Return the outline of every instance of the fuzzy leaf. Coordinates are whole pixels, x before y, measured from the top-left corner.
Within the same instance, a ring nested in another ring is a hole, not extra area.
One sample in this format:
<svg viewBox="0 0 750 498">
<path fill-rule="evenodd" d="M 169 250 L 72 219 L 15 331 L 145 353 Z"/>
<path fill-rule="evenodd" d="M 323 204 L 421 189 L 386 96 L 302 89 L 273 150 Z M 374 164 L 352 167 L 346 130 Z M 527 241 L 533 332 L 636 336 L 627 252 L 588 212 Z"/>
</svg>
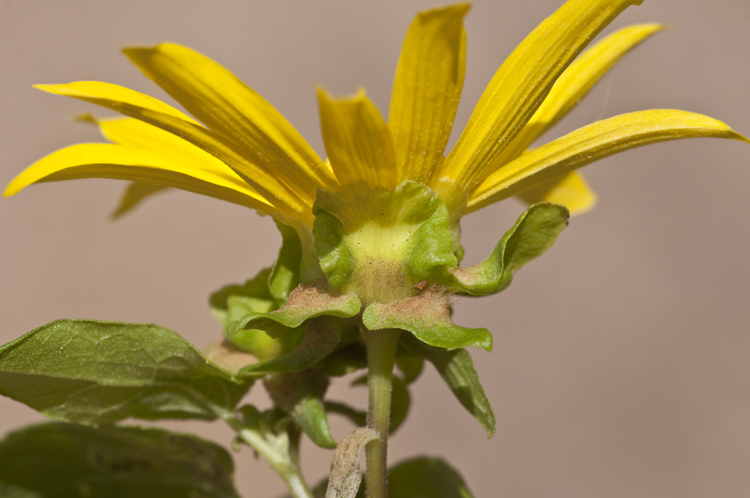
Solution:
<svg viewBox="0 0 750 498">
<path fill-rule="evenodd" d="M 541 203 L 532 206 L 520 216 L 516 223 L 500 240 L 493 251 L 483 262 L 471 267 L 450 272 L 443 283 L 452 287 L 454 291 L 476 296 L 492 294 L 504 290 L 511 282 L 513 273 L 531 260 L 539 256 L 552 246 L 560 232 L 568 225 L 569 212 L 565 206 L 553 204 Z"/>
<path fill-rule="evenodd" d="M 489 331 L 483 328 L 472 329 L 455 325 L 451 320 L 449 296 L 436 287 L 430 287 L 416 297 L 408 298 L 388 304 L 374 303 L 367 307 L 362 318 L 363 324 L 370 330 L 379 330 L 392 328 L 409 331 L 421 341 L 432 346 L 453 349 L 471 346 L 484 348 L 489 352 L 492 348 L 492 337 Z"/>
<path fill-rule="evenodd" d="M 225 334 L 229 339 L 241 346 L 247 335 L 247 330 L 258 329 L 266 331 L 271 337 L 279 337 L 299 327 L 306 321 L 319 316 L 328 315 L 344 318 L 349 318 L 358 314 L 361 306 L 359 299 L 354 295 L 346 295 L 331 289 L 324 282 L 314 281 L 299 285 L 291 294 L 286 304 L 277 310 L 267 313 L 251 313 L 228 325 Z"/>
<path fill-rule="evenodd" d="M 213 363 L 175 332 L 157 326 L 86 320 L 59 320 L 39 328 L 0 348 L 0 394 L 24 403 L 51 418 L 84 423 L 101 424 L 132 417 L 147 419 L 182 418 L 215 419 L 220 413 L 233 410 L 251 384 L 241 382 Z"/>
<path fill-rule="evenodd" d="M 75 424 L 45 423 L 24 428 L 10 433 L 0 444 L 0 492 L 1 496 L 36 497 L 128 498 L 135 496 L 142 498 L 238 498 L 233 486 L 233 466 L 231 458 L 224 449 L 215 444 L 190 435 L 178 434 L 155 428 L 109 426 L 96 429 Z"/>
<path fill-rule="evenodd" d="M 326 413 L 322 400 L 329 383 L 328 378 L 316 370 L 308 370 L 301 372 L 268 375 L 264 380 L 264 385 L 275 405 L 291 415 L 294 420 L 316 445 L 325 448 L 336 448 L 336 443 L 331 435 Z"/>
<path fill-rule="evenodd" d="M 493 437 L 495 430 L 495 417 L 488 399 L 480 382 L 469 352 L 464 349 L 459 349 L 450 351 L 431 347 L 406 334 L 401 335 L 401 344 L 414 353 L 422 356 L 431 362 L 461 404 L 478 420 L 487 433 L 488 437 Z"/>
</svg>

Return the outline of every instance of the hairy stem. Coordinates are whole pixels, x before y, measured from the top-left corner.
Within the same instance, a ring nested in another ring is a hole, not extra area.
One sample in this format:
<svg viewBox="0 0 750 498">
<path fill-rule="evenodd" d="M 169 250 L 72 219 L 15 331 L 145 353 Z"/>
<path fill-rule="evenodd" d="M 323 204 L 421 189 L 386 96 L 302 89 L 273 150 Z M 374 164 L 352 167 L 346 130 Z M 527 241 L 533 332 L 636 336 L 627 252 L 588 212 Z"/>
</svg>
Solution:
<svg viewBox="0 0 750 498">
<path fill-rule="evenodd" d="M 367 444 L 366 449 L 366 461 L 367 465 L 366 480 L 367 498 L 387 498 L 387 444 L 389 429 L 393 369 L 400 330 L 392 329 L 374 331 L 365 331 L 368 362 L 368 379 L 369 401 L 367 425 L 378 433 L 379 438 Z"/>
<path fill-rule="evenodd" d="M 275 444 L 262 436 L 261 434 L 246 427 L 235 416 L 229 416 L 224 419 L 236 432 L 239 438 L 250 446 L 267 461 L 273 469 L 285 482 L 294 498 L 313 498 L 312 493 L 303 478 L 297 457 L 297 447 L 299 440 L 299 434 L 292 434 L 292 441 L 287 440 L 285 445 Z"/>
</svg>

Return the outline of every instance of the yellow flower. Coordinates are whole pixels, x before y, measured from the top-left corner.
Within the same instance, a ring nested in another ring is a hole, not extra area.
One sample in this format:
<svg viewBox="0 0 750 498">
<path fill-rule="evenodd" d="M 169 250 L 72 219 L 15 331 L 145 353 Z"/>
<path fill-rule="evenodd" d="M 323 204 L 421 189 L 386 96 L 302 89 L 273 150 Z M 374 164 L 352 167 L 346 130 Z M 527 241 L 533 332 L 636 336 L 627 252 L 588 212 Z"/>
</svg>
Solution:
<svg viewBox="0 0 750 498">
<path fill-rule="evenodd" d="M 328 160 L 324 162 L 277 110 L 225 68 L 195 51 L 169 42 L 150 48 L 128 48 L 123 51 L 138 68 L 188 110 L 196 119 L 152 97 L 113 84 L 91 81 L 36 86 L 44 91 L 88 101 L 125 114 L 126 118 L 98 120 L 102 133 L 114 143 L 73 145 L 44 157 L 17 176 L 4 192 L 11 196 L 32 183 L 81 178 L 114 178 L 137 182 L 127 195 L 125 208 L 161 187 L 176 187 L 256 209 L 302 232 L 309 231 L 314 220 L 313 207 L 320 188 L 333 191 L 358 180 L 391 190 L 407 180 L 420 183 L 439 193 L 448 206 L 454 224 L 462 215 L 516 194 L 531 203 L 543 200 L 563 203 L 576 212 L 589 208 L 596 198 L 575 169 L 614 153 L 656 141 L 703 136 L 745 139 L 717 120 L 697 114 L 674 110 L 652 110 L 621 115 L 592 124 L 528 152 L 531 142 L 569 111 L 613 64 L 640 42 L 663 27 L 655 24 L 632 26 L 610 35 L 575 60 L 584 47 L 626 7 L 642 3 L 638 0 L 569 0 L 534 30 L 510 55 L 486 88 L 456 146 L 444 156 L 461 93 L 465 68 L 465 33 L 462 20 L 470 6 L 461 4 L 419 13 L 409 29 L 398 65 L 387 124 L 363 92 L 339 100 L 318 89 L 322 129 Z"/>
</svg>

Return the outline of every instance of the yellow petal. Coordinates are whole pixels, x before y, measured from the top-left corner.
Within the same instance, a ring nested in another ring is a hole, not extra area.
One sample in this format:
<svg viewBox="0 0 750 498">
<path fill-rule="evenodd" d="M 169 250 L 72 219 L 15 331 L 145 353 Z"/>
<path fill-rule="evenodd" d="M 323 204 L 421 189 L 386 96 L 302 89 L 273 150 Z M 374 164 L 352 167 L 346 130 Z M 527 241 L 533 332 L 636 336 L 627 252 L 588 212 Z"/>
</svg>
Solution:
<svg viewBox="0 0 750 498">
<path fill-rule="evenodd" d="M 160 86 L 209 128 L 231 139 L 242 147 L 246 156 L 255 163 L 265 165 L 267 170 L 276 172 L 285 182 L 299 190 L 307 190 L 312 197 L 320 185 L 329 189 L 337 186 L 332 173 L 309 145 L 287 120 L 269 103 L 220 64 L 186 47 L 170 43 L 163 43 L 153 47 L 136 47 L 123 49 L 127 57 L 149 78 Z"/>
<path fill-rule="evenodd" d="M 5 196 L 13 195 L 29 185 L 41 182 L 88 178 L 105 178 L 127 180 L 169 186 L 213 197 L 249 207 L 265 212 L 273 212 L 273 207 L 255 198 L 254 193 L 241 184 L 239 185 L 230 178 L 205 171 L 191 165 L 176 161 L 168 156 L 115 144 L 78 144 L 57 151 L 41 159 L 22 172 L 9 184 L 4 193 Z"/>
<path fill-rule="evenodd" d="M 704 137 L 728 138 L 749 141 L 725 124 L 707 116 L 678 110 L 651 110 L 625 114 L 590 124 L 552 142 L 527 153 L 492 174 L 471 192 L 468 205 L 470 212 L 521 192 L 563 174 L 613 154 L 632 148 L 656 142 L 683 138 Z"/>
<path fill-rule="evenodd" d="M 126 189 L 115 211 L 109 217 L 114 220 L 118 219 L 138 207 L 144 200 L 162 192 L 170 190 L 171 187 L 140 182 L 131 182 Z"/>
<path fill-rule="evenodd" d="M 605 74 L 631 50 L 652 35 L 664 29 L 665 25 L 652 23 L 627 27 L 612 34 L 583 53 L 566 69 L 554 84 L 548 95 L 533 116 L 511 143 L 497 158 L 487 172 L 488 174 L 521 155 L 532 143 L 537 138 L 555 124 L 571 110 L 593 87 Z"/>
<path fill-rule="evenodd" d="M 562 175 L 528 189 L 518 194 L 521 199 L 529 205 L 541 202 L 547 202 L 561 204 L 567 207 L 571 215 L 583 214 L 593 208 L 597 201 L 597 195 L 589 186 L 584 177 L 577 170 Z"/>
<path fill-rule="evenodd" d="M 594 37 L 628 6 L 639 3 L 643 0 L 569 0 L 538 26 L 511 54 L 497 72 L 484 92 L 456 146 L 449 155 L 433 181 L 437 182 L 441 176 L 456 180 L 463 189 L 471 188 L 481 180 L 485 171 L 528 121 L 549 92 L 556 79 L 588 43 Z"/>
<path fill-rule="evenodd" d="M 451 132 L 462 89 L 465 71 L 466 36 L 462 21 L 470 6 L 466 3 L 419 13 L 411 25 L 403 45 L 396 73 L 388 124 L 394 142 L 399 181 L 407 179 L 427 183 L 442 159 L 445 148 Z"/>
<path fill-rule="evenodd" d="M 320 110 L 322 134 L 329 160 L 337 178 L 341 185 L 360 180 L 366 180 L 372 185 L 377 185 L 395 190 L 397 179 L 394 147 L 388 128 L 377 109 L 361 89 L 355 96 L 338 99 L 334 99 L 319 87 L 317 91 Z"/>
<path fill-rule="evenodd" d="M 131 117 L 138 119 L 176 135 L 199 147 L 228 165 L 249 185 L 262 194 L 264 198 L 282 212 L 310 217 L 313 198 L 304 196 L 304 192 L 296 192 L 281 181 L 271 172 L 243 157 L 237 144 L 223 136 L 199 125 L 193 120 L 164 103 L 135 91 L 109 83 L 89 81 L 57 85 L 35 85 L 40 89 L 55 94 L 69 96 L 109 108 Z"/>
<path fill-rule="evenodd" d="M 258 192 L 247 184 L 230 168 L 220 160 L 203 150 L 173 134 L 134 118 L 118 118 L 98 119 L 89 115 L 83 115 L 79 119 L 93 122 L 99 127 L 103 135 L 110 140 L 121 145 L 153 152 L 168 157 L 173 161 L 185 164 L 213 175 L 229 179 L 233 183 L 250 194 L 263 204 L 268 204 Z M 141 202 L 155 193 L 166 188 L 147 184 L 135 184 L 128 187 L 114 216 L 118 217 L 137 207 Z"/>
</svg>

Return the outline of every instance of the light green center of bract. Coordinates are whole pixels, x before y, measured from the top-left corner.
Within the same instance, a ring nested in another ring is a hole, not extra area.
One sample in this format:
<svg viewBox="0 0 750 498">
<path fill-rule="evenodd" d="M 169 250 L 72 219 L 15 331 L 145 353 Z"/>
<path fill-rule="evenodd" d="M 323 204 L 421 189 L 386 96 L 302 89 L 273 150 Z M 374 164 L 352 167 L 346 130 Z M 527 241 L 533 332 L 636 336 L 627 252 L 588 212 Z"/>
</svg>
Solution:
<svg viewBox="0 0 750 498">
<path fill-rule="evenodd" d="M 424 185 L 412 182 L 404 182 L 394 191 L 372 186 L 364 182 L 355 182 L 336 192 L 320 190 L 313 210 L 316 216 L 313 232 L 320 264 L 331 286 L 347 293 L 357 294 L 364 304 L 375 302 L 387 303 L 414 296 L 422 286 L 435 280 L 446 269 L 453 268 L 458 264 L 454 254 L 447 209 L 441 198 Z"/>
</svg>

